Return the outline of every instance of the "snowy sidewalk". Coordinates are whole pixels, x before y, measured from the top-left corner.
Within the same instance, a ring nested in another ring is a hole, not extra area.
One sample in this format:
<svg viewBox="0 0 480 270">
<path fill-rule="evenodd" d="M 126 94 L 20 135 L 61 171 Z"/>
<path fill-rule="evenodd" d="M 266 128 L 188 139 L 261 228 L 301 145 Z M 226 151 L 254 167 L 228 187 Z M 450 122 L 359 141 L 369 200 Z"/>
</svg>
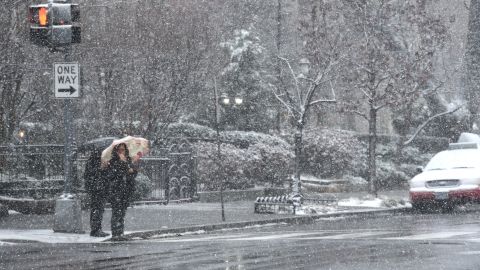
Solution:
<svg viewBox="0 0 480 270">
<path fill-rule="evenodd" d="M 384 202 L 389 200 L 385 196 L 383 200 L 369 198 L 365 200 L 363 194 L 359 196 L 349 196 L 345 194 L 345 198 L 339 201 L 338 207 L 328 207 L 316 205 L 306 205 L 302 215 L 254 214 L 254 201 L 242 201 L 225 203 L 225 212 L 226 222 L 221 221 L 221 203 L 185 203 L 162 205 L 135 206 L 128 209 L 125 221 L 125 234 L 137 237 L 143 234 L 148 235 L 163 233 L 175 233 L 193 230 L 210 230 L 224 228 L 252 226 L 256 224 L 264 224 L 295 221 L 308 220 L 309 216 L 371 212 L 380 210 L 401 209 L 409 205 L 399 205 L 387 207 Z M 17 241 L 35 241 L 49 243 L 91 243 L 103 241 L 109 238 L 95 238 L 89 236 L 89 211 L 83 211 L 83 226 L 85 234 L 53 233 L 53 215 L 24 215 L 12 211 L 9 216 L 0 218 L 0 241 L 5 240 L 3 244 L 11 243 Z M 103 227 L 106 232 L 110 232 L 111 209 L 105 209 Z"/>
</svg>

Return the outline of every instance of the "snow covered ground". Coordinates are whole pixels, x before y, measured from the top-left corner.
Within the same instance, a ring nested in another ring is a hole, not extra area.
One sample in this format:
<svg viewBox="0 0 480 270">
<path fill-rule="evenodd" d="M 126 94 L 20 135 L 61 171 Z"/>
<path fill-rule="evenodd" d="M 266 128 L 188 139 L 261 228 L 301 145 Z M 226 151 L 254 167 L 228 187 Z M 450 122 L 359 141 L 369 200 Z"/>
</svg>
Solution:
<svg viewBox="0 0 480 270">
<path fill-rule="evenodd" d="M 340 200 L 335 203 L 326 204 L 310 203 L 305 203 L 300 211 L 296 211 L 298 215 L 321 214 L 338 213 L 351 211 L 352 208 L 376 208 L 383 209 L 400 208 L 411 207 L 411 204 L 407 200 L 407 198 L 396 198 L 385 196 L 380 196 L 376 198 L 370 195 L 360 197 L 352 197 Z"/>
<path fill-rule="evenodd" d="M 353 210 L 370 209 L 374 208 L 383 209 L 393 208 L 410 207 L 410 204 L 404 199 L 398 196 L 380 196 L 376 199 L 370 195 L 363 195 L 359 194 L 326 204 L 315 203 L 307 201 L 297 213 L 299 215 L 326 214 L 347 212 Z M 31 230 L 25 229 L 15 229 L 0 229 L 0 246 L 5 245 L 14 245 L 19 243 L 30 242 L 57 243 L 97 243 L 105 240 L 109 237 L 104 238 L 90 237 L 88 233 L 83 234 L 63 233 L 56 233 L 49 229 L 35 229 Z M 202 207 L 194 208 L 190 210 L 200 211 L 201 210 L 205 211 L 205 205 L 202 204 Z M 21 215 L 20 213 L 10 210 L 9 215 Z M 158 206 L 137 206 L 140 208 L 160 207 Z M 179 205 L 170 205 L 169 208 L 182 207 Z M 125 233 L 133 233 L 133 231 Z"/>
<path fill-rule="evenodd" d="M 55 243 L 93 243 L 100 242 L 108 238 L 91 237 L 88 233 L 83 234 L 63 233 L 56 233 L 52 230 L 0 230 L 0 246 L 5 245 L 12 245 L 17 243 L 32 242 Z"/>
</svg>

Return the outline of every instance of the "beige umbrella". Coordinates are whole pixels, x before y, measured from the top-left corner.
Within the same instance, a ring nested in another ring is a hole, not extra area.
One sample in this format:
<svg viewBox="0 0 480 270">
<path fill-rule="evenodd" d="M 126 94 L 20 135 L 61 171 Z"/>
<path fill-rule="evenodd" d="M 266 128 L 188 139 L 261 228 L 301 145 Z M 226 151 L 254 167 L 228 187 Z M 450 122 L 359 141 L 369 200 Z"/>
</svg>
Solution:
<svg viewBox="0 0 480 270">
<path fill-rule="evenodd" d="M 129 151 L 129 155 L 133 161 L 137 161 L 149 152 L 149 140 L 139 137 L 128 136 L 121 139 L 114 140 L 110 146 L 103 150 L 101 156 L 102 166 L 106 166 L 112 157 L 112 154 L 114 147 L 122 143 L 126 145 Z"/>
</svg>

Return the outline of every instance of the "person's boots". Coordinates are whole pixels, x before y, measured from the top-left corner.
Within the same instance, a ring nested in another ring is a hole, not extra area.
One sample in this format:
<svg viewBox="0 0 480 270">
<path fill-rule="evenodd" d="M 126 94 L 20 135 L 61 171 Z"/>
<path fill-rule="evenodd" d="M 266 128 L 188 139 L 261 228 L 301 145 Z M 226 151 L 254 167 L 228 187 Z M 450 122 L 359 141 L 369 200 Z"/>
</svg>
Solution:
<svg viewBox="0 0 480 270">
<path fill-rule="evenodd" d="M 112 237 L 111 240 L 112 241 L 127 241 L 130 239 L 128 238 L 123 235 L 116 235 Z"/>
</svg>

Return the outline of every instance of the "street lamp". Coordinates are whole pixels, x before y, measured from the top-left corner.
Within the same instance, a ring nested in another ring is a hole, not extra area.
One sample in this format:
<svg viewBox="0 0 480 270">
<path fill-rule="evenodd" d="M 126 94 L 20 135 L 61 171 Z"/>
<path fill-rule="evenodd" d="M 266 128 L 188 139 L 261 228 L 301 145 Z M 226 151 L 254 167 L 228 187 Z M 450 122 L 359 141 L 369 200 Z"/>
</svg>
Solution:
<svg viewBox="0 0 480 270">
<path fill-rule="evenodd" d="M 238 107 L 242 105 L 243 103 L 243 98 L 239 96 L 235 96 L 233 97 L 229 96 L 225 93 L 221 93 L 219 100 L 218 98 L 218 102 L 225 110 L 225 118 L 223 122 L 228 125 L 236 126 L 236 119 L 235 119 L 237 115 L 234 113 L 238 111 Z M 222 122 L 219 118 L 219 123 Z"/>
<path fill-rule="evenodd" d="M 24 128 L 20 128 L 18 131 L 17 135 L 18 141 L 22 144 L 28 143 L 27 142 L 28 137 L 27 130 Z"/>
<path fill-rule="evenodd" d="M 18 133 L 18 135 L 21 141 L 23 141 L 26 135 L 26 131 L 22 129 L 20 129 Z"/>
<path fill-rule="evenodd" d="M 221 94 L 220 99 L 217 101 L 219 102 L 223 105 L 227 106 L 228 105 L 230 104 L 230 100 L 228 96 L 225 94 Z"/>
<path fill-rule="evenodd" d="M 217 153 L 217 168 L 220 168 L 221 148 L 220 136 L 219 125 L 220 116 L 218 103 L 221 101 L 224 104 L 228 104 L 229 102 L 228 98 L 223 93 L 221 99 L 219 100 L 217 92 L 216 81 L 216 79 L 214 79 L 214 94 L 215 116 L 215 127 L 216 131 Z M 223 178 L 221 178 L 220 183 L 220 190 L 221 210 L 221 214 L 222 220 L 224 223 L 225 219 L 224 203 L 223 196 Z M 220 178 L 222 176 L 216 175 Z"/>
<path fill-rule="evenodd" d="M 221 151 L 220 132 L 220 127 L 219 129 L 220 121 L 220 117 L 219 104 L 226 106 L 230 106 L 231 102 L 231 98 L 226 95 L 228 94 L 222 93 L 219 98 L 218 95 L 216 83 L 216 79 L 214 79 L 214 94 L 215 116 L 215 122 L 217 149 L 217 167 L 220 168 Z M 220 189 L 221 211 L 222 221 L 225 221 L 225 217 L 224 202 L 223 195 L 224 183 L 222 175 L 217 175 L 221 178 L 220 185 Z M 240 105 L 243 103 L 243 99 L 240 97 L 233 98 L 233 102 L 232 106 Z"/>
<path fill-rule="evenodd" d="M 221 95 L 219 101 L 223 106 L 229 106 L 230 104 L 233 106 L 237 106 L 242 104 L 243 102 L 243 98 L 241 97 L 237 97 L 231 98 L 224 93 L 222 94 Z M 234 102 L 231 104 L 232 100 Z"/>
<path fill-rule="evenodd" d="M 241 105 L 243 103 L 243 99 L 240 97 L 236 97 L 234 98 L 235 104 L 236 105 Z"/>
</svg>

